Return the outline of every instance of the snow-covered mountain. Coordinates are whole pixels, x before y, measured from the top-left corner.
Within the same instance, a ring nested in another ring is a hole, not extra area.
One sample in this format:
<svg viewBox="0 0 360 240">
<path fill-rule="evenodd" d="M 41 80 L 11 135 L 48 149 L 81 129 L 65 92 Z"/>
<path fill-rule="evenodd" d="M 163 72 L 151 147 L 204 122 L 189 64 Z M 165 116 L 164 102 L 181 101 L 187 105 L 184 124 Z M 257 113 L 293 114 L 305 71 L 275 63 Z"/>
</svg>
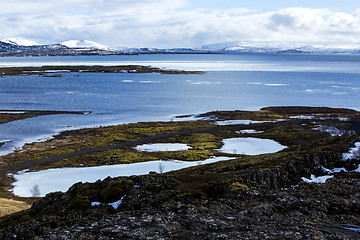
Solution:
<svg viewBox="0 0 360 240">
<path fill-rule="evenodd" d="M 193 48 L 172 48 L 168 49 L 156 48 L 135 48 L 127 47 L 114 49 L 99 43 L 89 40 L 70 40 L 59 43 L 55 43 L 50 41 L 17 37 L 4 39 L 0 41 L 0 56 L 53 56 L 95 55 L 114 54 L 118 55 L 127 54 L 195 54 L 216 53 L 231 54 L 254 53 L 317 53 L 322 54 L 335 53 L 360 54 L 360 43 L 345 45 L 338 45 L 326 43 L 308 44 L 297 43 L 292 45 L 275 42 L 266 41 L 262 42 L 256 41 L 243 42 L 237 41 L 204 45 L 201 49 Z"/>
<path fill-rule="evenodd" d="M 70 48 L 90 49 L 110 50 L 112 50 L 112 49 L 106 46 L 96 42 L 89 40 L 69 40 L 61 43 L 60 44 Z"/>
<path fill-rule="evenodd" d="M 16 37 L 14 38 L 9 38 L 3 39 L 0 41 L 7 43 L 22 46 L 33 46 L 48 45 L 52 45 L 56 43 L 50 41 L 44 40 L 34 39 L 26 38 Z"/>
<path fill-rule="evenodd" d="M 99 43 L 93 41 L 87 40 L 71 40 L 60 43 L 57 43 L 45 40 L 40 40 L 17 37 L 18 38 L 11 38 L 3 39 L 0 43 L 0 56 L 66 56 L 85 55 L 89 55 L 114 54 L 121 54 L 119 52 Z"/>
<path fill-rule="evenodd" d="M 221 53 L 244 53 L 248 52 L 259 53 L 321 53 L 325 54 L 332 53 L 343 53 L 356 54 L 360 52 L 360 44 L 344 45 L 339 45 L 324 43 L 317 43 L 312 45 L 299 43 L 287 44 L 283 44 L 276 42 L 228 42 L 224 43 L 219 43 L 204 45 L 201 49 Z"/>
<path fill-rule="evenodd" d="M 202 46 L 201 50 L 202 49 L 211 50 L 220 50 L 232 47 L 235 47 L 240 45 L 240 42 L 238 41 L 232 41 L 234 42 L 230 42 L 218 43 L 210 44 Z"/>
<path fill-rule="evenodd" d="M 279 43 L 275 42 L 242 42 L 236 41 L 238 42 L 232 42 L 218 43 L 205 45 L 201 48 L 204 49 L 220 52 L 276 52 L 289 49 L 289 48 L 293 48 L 293 46 L 281 46 Z"/>
</svg>

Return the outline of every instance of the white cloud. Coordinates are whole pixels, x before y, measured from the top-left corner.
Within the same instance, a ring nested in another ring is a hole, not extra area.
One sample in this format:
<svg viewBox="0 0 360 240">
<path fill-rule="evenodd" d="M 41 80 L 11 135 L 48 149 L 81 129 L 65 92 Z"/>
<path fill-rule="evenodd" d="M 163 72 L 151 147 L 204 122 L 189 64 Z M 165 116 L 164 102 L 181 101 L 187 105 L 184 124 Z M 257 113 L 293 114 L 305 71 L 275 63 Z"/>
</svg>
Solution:
<svg viewBox="0 0 360 240">
<path fill-rule="evenodd" d="M 0 38 L 15 37 L 15 36 L 47 39 L 60 42 L 71 39 L 90 39 L 113 47 L 124 46 L 179 47 L 200 47 L 204 44 L 219 42 L 238 41 L 273 41 L 287 43 L 297 43 L 328 42 L 339 45 L 357 43 L 360 36 L 360 8 L 352 14 L 340 12 L 334 12 L 327 9 L 292 8 L 280 9 L 274 12 L 258 13 L 256 11 L 242 8 L 223 10 L 189 9 L 189 0 L 139 0 L 135 1 L 125 0 L 67 0 L 57 1 L 39 0 L 33 1 L 13 0 L 2 4 L 0 11 L 0 23 L 1 29 Z"/>
</svg>

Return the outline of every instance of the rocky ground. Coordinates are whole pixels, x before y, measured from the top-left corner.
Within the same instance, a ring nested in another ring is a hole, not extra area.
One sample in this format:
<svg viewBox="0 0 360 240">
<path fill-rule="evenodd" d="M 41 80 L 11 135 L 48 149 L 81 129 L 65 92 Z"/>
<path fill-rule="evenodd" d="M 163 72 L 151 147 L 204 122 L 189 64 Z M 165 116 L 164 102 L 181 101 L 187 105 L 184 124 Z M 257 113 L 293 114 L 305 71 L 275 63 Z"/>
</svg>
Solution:
<svg viewBox="0 0 360 240">
<path fill-rule="evenodd" d="M 41 239 L 360 239 L 360 233 L 348 229 L 360 227 L 360 185 L 359 174 L 350 174 L 331 180 L 324 184 L 302 183 L 293 188 L 285 188 L 277 191 L 251 190 L 244 189 L 233 191 L 225 198 L 214 200 L 197 199 L 185 198 L 163 204 L 157 207 L 150 207 L 132 210 L 126 207 L 127 211 L 115 210 L 110 206 L 103 205 L 92 207 L 92 213 L 85 216 L 81 214 L 59 216 L 47 215 L 4 229 L 0 232 L 1 239 L 34 239 L 37 235 Z M 33 206 L 33 212 L 42 206 Z"/>
</svg>

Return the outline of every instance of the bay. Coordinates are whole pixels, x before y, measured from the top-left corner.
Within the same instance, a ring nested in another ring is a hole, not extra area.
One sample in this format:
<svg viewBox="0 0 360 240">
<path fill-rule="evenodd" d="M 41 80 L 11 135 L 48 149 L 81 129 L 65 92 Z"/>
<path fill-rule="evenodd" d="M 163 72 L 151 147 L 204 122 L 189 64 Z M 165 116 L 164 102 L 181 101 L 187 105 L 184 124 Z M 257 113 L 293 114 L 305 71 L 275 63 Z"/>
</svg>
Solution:
<svg viewBox="0 0 360 240">
<path fill-rule="evenodd" d="M 127 73 L 61 73 L 61 77 L 51 78 L 39 76 L 4 76 L 0 78 L 0 109 L 9 110 L 35 110 L 92 111 L 87 115 L 67 115 L 43 116 L 0 125 L 0 140 L 13 140 L 0 148 L 0 154 L 6 154 L 28 142 L 43 140 L 63 130 L 142 121 L 170 121 L 173 116 L 185 114 L 200 113 L 217 110 L 256 110 L 266 106 L 291 106 L 295 105 L 308 106 L 344 107 L 360 110 L 360 105 L 357 100 L 360 93 L 360 56 L 356 55 L 256 54 L 229 55 L 217 54 L 195 55 L 187 54 L 175 55 L 168 54 L 164 55 L 100 56 L 52 57 L 0 58 L 0 66 L 82 65 L 131 65 L 138 64 L 164 68 L 205 71 L 205 74 L 191 75 L 174 75 Z"/>
</svg>

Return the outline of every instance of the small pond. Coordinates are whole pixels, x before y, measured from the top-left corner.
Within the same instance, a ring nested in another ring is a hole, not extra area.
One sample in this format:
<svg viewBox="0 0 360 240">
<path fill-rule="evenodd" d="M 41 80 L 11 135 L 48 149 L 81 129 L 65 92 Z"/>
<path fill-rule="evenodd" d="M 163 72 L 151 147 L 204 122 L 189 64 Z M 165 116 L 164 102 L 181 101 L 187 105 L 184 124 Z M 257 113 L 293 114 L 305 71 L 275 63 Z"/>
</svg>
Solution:
<svg viewBox="0 0 360 240">
<path fill-rule="evenodd" d="M 254 138 L 249 137 L 247 138 L 234 138 L 224 139 L 223 141 L 223 145 L 221 149 L 218 149 L 219 152 L 233 154 L 251 155 L 255 155 L 273 153 L 280 151 L 286 148 L 286 146 L 284 146 L 273 140 L 268 139 Z"/>
</svg>

